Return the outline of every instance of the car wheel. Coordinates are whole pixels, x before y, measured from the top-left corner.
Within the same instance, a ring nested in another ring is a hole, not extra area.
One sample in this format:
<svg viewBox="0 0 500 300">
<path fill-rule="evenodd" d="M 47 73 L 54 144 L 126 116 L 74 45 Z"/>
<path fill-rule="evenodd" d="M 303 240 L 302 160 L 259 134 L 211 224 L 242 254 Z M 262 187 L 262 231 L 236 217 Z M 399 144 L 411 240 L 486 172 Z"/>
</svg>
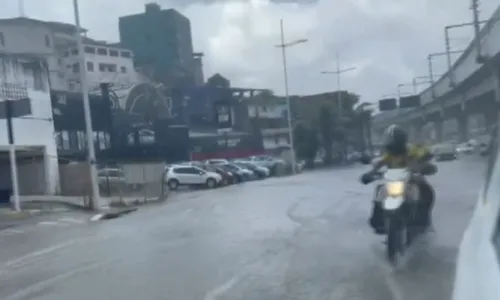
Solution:
<svg viewBox="0 0 500 300">
<path fill-rule="evenodd" d="M 212 178 L 208 178 L 206 182 L 206 186 L 210 189 L 215 188 L 216 184 L 216 180 Z"/>
<path fill-rule="evenodd" d="M 177 189 L 179 185 L 179 181 L 176 179 L 170 179 L 167 184 L 168 184 L 169 189 L 171 190 L 175 190 Z"/>
</svg>

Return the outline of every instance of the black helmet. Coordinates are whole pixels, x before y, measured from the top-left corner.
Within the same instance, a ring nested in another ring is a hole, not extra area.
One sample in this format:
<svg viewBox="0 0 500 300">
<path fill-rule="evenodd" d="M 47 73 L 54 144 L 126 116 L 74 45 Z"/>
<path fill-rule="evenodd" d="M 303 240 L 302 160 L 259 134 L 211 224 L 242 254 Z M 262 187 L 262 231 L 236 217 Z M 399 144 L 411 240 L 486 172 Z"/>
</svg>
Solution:
<svg viewBox="0 0 500 300">
<path fill-rule="evenodd" d="M 395 124 L 393 124 L 386 129 L 385 133 L 384 142 L 384 146 L 387 152 L 391 154 L 396 154 L 396 155 L 405 153 L 407 149 L 408 136 L 405 130 L 399 126 Z"/>
</svg>

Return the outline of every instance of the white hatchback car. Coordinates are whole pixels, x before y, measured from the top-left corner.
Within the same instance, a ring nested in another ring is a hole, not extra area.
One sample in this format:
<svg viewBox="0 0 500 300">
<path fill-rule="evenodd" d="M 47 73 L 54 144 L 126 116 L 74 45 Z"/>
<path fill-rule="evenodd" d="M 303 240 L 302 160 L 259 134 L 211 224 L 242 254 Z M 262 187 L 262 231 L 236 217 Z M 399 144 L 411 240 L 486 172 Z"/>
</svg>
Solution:
<svg viewBox="0 0 500 300">
<path fill-rule="evenodd" d="M 222 177 L 218 174 L 213 172 L 209 172 L 202 169 L 198 167 L 190 165 L 173 165 L 168 167 L 167 166 L 165 180 L 170 190 L 174 190 L 178 188 L 178 186 L 205 186 L 209 188 L 214 188 L 218 186 L 222 181 Z"/>
</svg>

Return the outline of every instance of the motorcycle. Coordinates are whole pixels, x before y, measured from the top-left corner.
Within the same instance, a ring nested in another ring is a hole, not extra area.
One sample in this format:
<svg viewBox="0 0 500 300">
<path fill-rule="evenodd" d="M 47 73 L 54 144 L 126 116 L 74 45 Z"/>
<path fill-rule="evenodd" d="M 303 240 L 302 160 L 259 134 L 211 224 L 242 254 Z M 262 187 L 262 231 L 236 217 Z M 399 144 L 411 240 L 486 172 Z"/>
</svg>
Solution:
<svg viewBox="0 0 500 300">
<path fill-rule="evenodd" d="M 416 238 L 421 234 L 425 232 L 427 228 L 418 227 L 418 221 L 421 197 L 420 189 L 413 179 L 423 175 L 432 175 L 435 170 L 431 170 L 425 174 L 422 172 L 416 173 L 404 168 L 399 169 L 388 169 L 384 172 L 379 172 L 374 175 L 374 180 L 380 179 L 382 182 L 379 186 L 375 201 L 380 201 L 384 216 L 386 233 L 386 257 L 390 263 L 396 265 L 405 252 Z"/>
</svg>

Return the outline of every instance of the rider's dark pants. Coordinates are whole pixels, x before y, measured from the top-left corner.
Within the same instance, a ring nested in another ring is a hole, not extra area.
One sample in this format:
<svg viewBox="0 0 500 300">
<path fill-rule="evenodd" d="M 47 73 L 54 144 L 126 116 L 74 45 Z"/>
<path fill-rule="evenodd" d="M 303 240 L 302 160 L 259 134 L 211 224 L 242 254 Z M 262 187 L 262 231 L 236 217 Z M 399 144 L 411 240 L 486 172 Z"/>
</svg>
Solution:
<svg viewBox="0 0 500 300">
<path fill-rule="evenodd" d="M 433 189 L 427 182 L 423 177 L 422 179 L 417 181 L 417 183 L 419 186 L 421 196 L 418 216 L 419 222 L 421 226 L 426 226 L 430 225 L 431 221 L 432 207 L 433 209 L 435 195 Z M 385 233 L 385 226 L 384 213 L 381 201 L 373 201 L 372 212 L 369 221 L 370 226 L 373 228 L 375 232 L 381 234 Z M 378 186 L 375 195 L 378 195 L 379 190 L 383 186 Z"/>
</svg>

